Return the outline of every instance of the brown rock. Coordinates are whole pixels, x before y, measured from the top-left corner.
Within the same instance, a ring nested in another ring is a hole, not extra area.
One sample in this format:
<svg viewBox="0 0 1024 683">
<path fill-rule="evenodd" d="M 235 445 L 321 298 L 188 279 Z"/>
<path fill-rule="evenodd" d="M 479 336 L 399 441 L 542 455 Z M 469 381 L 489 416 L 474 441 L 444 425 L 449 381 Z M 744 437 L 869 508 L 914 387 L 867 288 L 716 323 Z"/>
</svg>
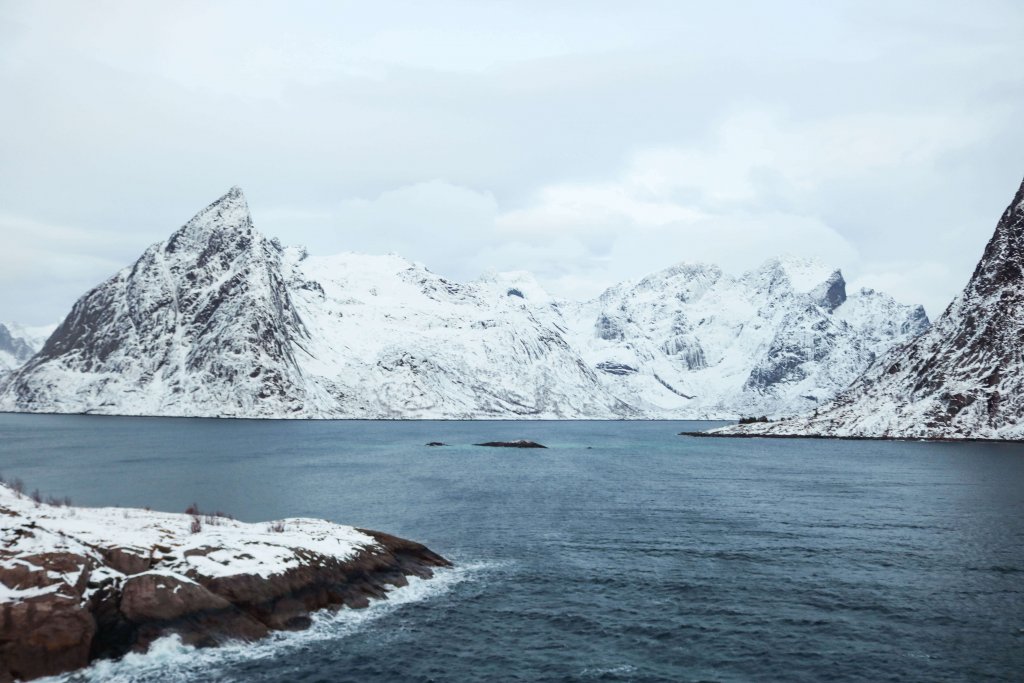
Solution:
<svg viewBox="0 0 1024 683">
<path fill-rule="evenodd" d="M 311 624 L 310 613 L 323 608 L 366 607 L 370 598 L 384 597 L 389 587 L 406 585 L 408 575 L 430 577 L 434 568 L 451 564 L 422 545 L 379 532 L 362 530 L 378 543 L 360 550 L 347 561 L 306 550 L 295 550 L 300 565 L 274 576 L 241 575 L 213 578 L 197 577 L 199 583 L 149 570 L 151 559 L 121 547 L 96 548 L 105 564 L 129 576 L 123 581 L 115 576 L 89 583 L 98 561 L 81 555 L 57 552 L 18 556 L 19 562 L 0 569 L 0 582 L 13 589 L 50 588 L 51 592 L 20 601 L 0 604 L 0 682 L 57 674 L 83 667 L 97 657 L 118 657 L 132 650 L 143 651 L 157 638 L 178 633 L 185 643 L 200 646 L 214 646 L 228 639 L 258 640 L 272 629 L 304 629 Z M 219 548 L 201 548 L 186 554 L 206 554 Z M 82 601 L 87 587 L 91 588 L 89 600 Z M 13 556 L 0 551 L 0 560 Z"/>
<path fill-rule="evenodd" d="M 265 636 L 269 632 L 267 627 L 226 600 L 197 584 L 158 574 L 140 574 L 126 580 L 121 593 L 120 610 L 125 619 L 135 626 L 134 639 L 130 649 L 145 650 L 152 641 L 172 633 L 180 635 L 183 642 L 198 646 L 212 646 L 226 639 L 254 640 Z"/>
<path fill-rule="evenodd" d="M 0 604 L 0 680 L 29 679 L 55 674 L 83 667 L 89 663 L 90 646 L 97 626 L 88 610 L 80 605 L 78 598 L 68 598 L 54 593 L 18 602 Z"/>
<path fill-rule="evenodd" d="M 124 582 L 121 594 L 120 608 L 126 619 L 138 623 L 150 621 L 171 621 L 196 612 L 225 610 L 231 606 L 229 602 L 195 583 L 184 582 L 174 577 L 157 574 L 144 574 L 131 577 Z"/>
<path fill-rule="evenodd" d="M 93 561 L 81 555 L 70 553 L 43 553 L 39 554 L 18 556 L 19 562 L 8 566 L 0 567 L 0 582 L 10 588 L 21 590 L 51 586 L 61 584 L 60 592 L 69 596 L 82 594 L 88 582 Z M 50 572 L 60 575 L 54 577 Z"/>
<path fill-rule="evenodd" d="M 102 551 L 103 557 L 107 565 L 124 574 L 129 576 L 142 573 L 149 570 L 152 565 L 152 560 L 150 556 L 140 554 L 136 551 L 129 550 L 124 548 L 114 547 Z"/>
</svg>

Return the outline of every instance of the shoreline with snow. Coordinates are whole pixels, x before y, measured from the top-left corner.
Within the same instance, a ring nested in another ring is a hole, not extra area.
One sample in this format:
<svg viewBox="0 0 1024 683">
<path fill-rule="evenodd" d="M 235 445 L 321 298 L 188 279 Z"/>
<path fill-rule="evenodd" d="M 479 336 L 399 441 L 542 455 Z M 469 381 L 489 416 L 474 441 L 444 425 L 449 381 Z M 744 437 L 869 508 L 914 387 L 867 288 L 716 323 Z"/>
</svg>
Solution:
<svg viewBox="0 0 1024 683">
<path fill-rule="evenodd" d="M 609 418 L 587 417 L 549 417 L 533 415 L 508 416 L 454 417 L 326 417 L 304 415 L 298 416 L 263 416 L 142 414 L 95 412 L 72 412 L 13 410 L 0 410 L 0 415 L 45 415 L 111 418 L 231 420 L 236 421 L 269 422 L 428 422 L 523 422 L 527 421 L 550 422 L 593 422 L 598 423 L 621 422 L 736 422 L 738 417 L 619 417 Z"/>
<path fill-rule="evenodd" d="M 1010 438 L 1002 439 L 998 438 L 966 437 L 959 438 L 953 437 L 875 436 L 807 434 L 744 433 L 708 431 L 709 432 L 680 432 L 677 436 L 684 436 L 706 438 L 737 439 L 803 439 L 826 440 L 855 441 L 923 442 L 936 443 L 963 443 L 968 442 L 1017 444 L 1024 443 L 1024 439 Z"/>
<path fill-rule="evenodd" d="M 366 608 L 371 598 L 384 598 L 390 589 L 407 585 L 409 576 L 431 578 L 434 569 L 451 566 L 448 561 L 420 544 L 378 532 L 312 519 L 296 518 L 253 524 L 236 521 L 220 513 L 167 513 L 131 508 L 86 508 L 47 503 L 0 484 L 0 648 L 0 682 L 57 674 L 79 669 L 97 660 L 118 658 L 130 652 L 142 652 L 158 639 L 176 634 L 185 643 L 203 648 L 234 640 L 253 641 L 279 630 L 303 630 L 312 623 L 311 614 L 321 609 Z"/>
</svg>

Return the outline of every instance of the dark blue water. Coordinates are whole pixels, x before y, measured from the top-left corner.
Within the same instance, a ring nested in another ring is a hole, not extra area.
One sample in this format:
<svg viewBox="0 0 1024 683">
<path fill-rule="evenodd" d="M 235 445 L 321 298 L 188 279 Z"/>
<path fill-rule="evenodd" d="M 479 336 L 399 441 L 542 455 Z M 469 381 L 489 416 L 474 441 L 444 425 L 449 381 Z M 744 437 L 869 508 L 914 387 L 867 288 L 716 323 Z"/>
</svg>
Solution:
<svg viewBox="0 0 1024 683">
<path fill-rule="evenodd" d="M 251 521 L 290 516 L 313 516 L 387 531 L 421 541 L 457 562 L 460 568 L 361 612 L 345 611 L 304 634 L 280 636 L 265 644 L 196 653 L 169 644 L 154 654 L 95 669 L 87 675 L 94 680 L 380 681 L 828 681 L 1024 681 L 1024 449 L 1020 445 L 693 439 L 675 435 L 700 424 L 661 422 L 269 422 L 0 415 L 0 471 L 50 495 L 70 495 L 76 504 L 142 506 L 179 511 L 192 502 Z M 526 437 L 549 445 L 549 450 L 482 449 L 472 442 Z M 454 444 L 449 448 L 425 448 L 432 439 Z"/>
</svg>

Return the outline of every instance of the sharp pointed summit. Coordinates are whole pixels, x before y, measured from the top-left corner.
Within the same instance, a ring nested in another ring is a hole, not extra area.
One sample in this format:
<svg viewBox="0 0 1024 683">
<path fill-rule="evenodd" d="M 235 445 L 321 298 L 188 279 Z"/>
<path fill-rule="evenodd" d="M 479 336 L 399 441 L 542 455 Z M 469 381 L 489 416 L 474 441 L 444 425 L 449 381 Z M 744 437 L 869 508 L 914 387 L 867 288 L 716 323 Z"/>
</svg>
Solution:
<svg viewBox="0 0 1024 683">
<path fill-rule="evenodd" d="M 305 337 L 304 325 L 295 310 L 286 284 L 280 249 L 253 229 L 250 214 L 240 189 L 234 188 L 197 214 L 166 241 L 154 244 L 135 262 L 83 296 L 33 359 L 8 378 L 4 392 L 20 409 L 62 412 L 105 412 L 102 406 L 116 406 L 112 412 L 139 414 L 195 414 L 194 406 L 203 406 L 197 414 L 234 415 L 259 415 L 262 398 L 277 396 L 274 411 L 301 411 L 306 399 L 303 379 L 294 357 L 294 341 Z"/>
<path fill-rule="evenodd" d="M 196 248 L 208 242 L 216 235 L 225 233 L 243 235 L 252 235 L 253 225 L 248 205 L 240 187 L 234 186 L 226 193 L 200 211 L 166 241 L 166 252 L 186 251 Z"/>
</svg>

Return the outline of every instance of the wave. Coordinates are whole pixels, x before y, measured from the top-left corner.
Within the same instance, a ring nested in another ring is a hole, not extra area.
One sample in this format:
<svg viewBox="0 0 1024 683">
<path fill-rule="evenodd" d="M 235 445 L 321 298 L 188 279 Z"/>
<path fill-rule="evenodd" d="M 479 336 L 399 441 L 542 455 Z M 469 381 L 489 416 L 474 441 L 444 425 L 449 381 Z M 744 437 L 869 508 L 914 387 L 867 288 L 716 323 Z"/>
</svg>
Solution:
<svg viewBox="0 0 1024 683">
<path fill-rule="evenodd" d="M 181 683 L 198 680 L 233 680 L 226 670 L 233 665 L 263 660 L 275 660 L 313 644 L 346 638 L 363 631 L 374 622 L 406 605 L 435 599 L 451 591 L 453 587 L 472 578 L 492 565 L 485 563 L 470 563 L 447 569 L 435 570 L 434 578 L 426 579 L 410 576 L 408 585 L 390 591 L 387 598 L 374 600 L 364 609 L 323 610 L 313 614 L 311 627 L 303 631 L 273 632 L 265 638 L 255 642 L 232 641 L 216 648 L 197 648 L 183 644 L 177 635 L 156 640 L 145 653 L 130 653 L 117 660 L 98 660 L 85 669 L 59 676 L 39 679 L 45 683 L 138 683 L 142 682 Z"/>
</svg>

